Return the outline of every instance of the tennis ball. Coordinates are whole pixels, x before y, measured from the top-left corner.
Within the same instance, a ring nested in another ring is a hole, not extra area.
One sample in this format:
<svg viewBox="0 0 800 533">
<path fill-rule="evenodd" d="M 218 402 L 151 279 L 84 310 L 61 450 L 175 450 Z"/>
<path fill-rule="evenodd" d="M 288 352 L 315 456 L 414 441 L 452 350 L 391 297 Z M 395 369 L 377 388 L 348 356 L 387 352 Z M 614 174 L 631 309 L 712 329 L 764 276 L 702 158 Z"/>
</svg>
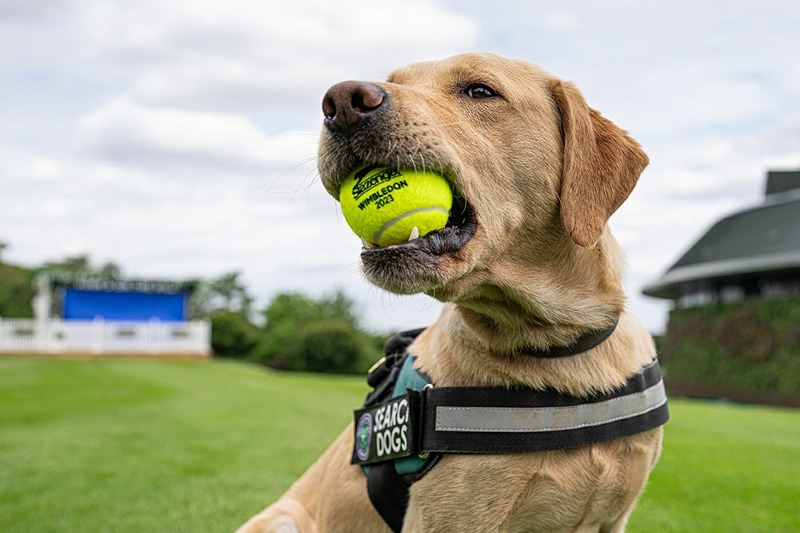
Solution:
<svg viewBox="0 0 800 533">
<path fill-rule="evenodd" d="M 434 230 L 445 227 L 453 201 L 453 195 L 449 184 L 445 178 L 435 172 L 391 168 L 367 163 L 355 169 L 344 182 L 340 190 L 339 197 L 345 219 L 355 234 L 362 238 L 365 247 L 372 248 L 404 243 L 417 237 L 422 237 Z"/>
</svg>

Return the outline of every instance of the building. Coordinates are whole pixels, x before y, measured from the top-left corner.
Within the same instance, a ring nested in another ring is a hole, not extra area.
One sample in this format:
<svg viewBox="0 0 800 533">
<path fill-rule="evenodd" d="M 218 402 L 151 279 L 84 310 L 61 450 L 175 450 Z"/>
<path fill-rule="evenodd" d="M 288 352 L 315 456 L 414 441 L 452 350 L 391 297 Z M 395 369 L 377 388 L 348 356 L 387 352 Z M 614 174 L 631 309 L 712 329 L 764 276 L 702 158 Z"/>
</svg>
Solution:
<svg viewBox="0 0 800 533">
<path fill-rule="evenodd" d="M 159 355 L 208 356 L 210 352 L 210 324 L 206 321 L 189 320 L 189 302 L 196 283 L 158 280 L 122 280 L 66 273 L 56 274 L 42 272 L 35 277 L 34 319 L 0 319 L 0 353 L 41 353 L 95 355 Z"/>
<path fill-rule="evenodd" d="M 646 295 L 673 300 L 678 307 L 694 307 L 720 302 L 738 301 L 748 297 L 778 297 L 790 295 L 800 296 L 800 171 L 769 171 L 767 178 L 765 197 L 762 204 L 729 215 L 712 226 L 660 279 L 643 290 Z"/>
<path fill-rule="evenodd" d="M 690 390 L 702 394 L 793 405 L 800 405 L 800 374 L 797 370 L 800 359 L 800 171 L 768 171 L 764 199 L 761 204 L 735 212 L 716 223 L 670 267 L 660 279 L 644 288 L 643 294 L 674 301 L 661 348 L 666 374 L 678 389 Z"/>
</svg>

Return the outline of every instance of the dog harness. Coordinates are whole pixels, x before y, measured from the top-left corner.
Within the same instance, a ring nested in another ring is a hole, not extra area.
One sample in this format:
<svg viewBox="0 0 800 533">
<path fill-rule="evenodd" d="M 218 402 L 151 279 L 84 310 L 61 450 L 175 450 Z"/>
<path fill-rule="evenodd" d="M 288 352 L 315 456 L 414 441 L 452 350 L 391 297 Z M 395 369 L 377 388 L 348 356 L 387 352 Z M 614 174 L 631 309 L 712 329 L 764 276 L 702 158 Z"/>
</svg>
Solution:
<svg viewBox="0 0 800 533">
<path fill-rule="evenodd" d="M 573 448 L 615 439 L 647 431 L 663 425 L 668 419 L 667 399 L 658 363 L 656 359 L 613 392 L 580 398 L 549 390 L 539 391 L 528 388 L 475 387 L 436 387 L 430 377 L 414 368 L 415 357 L 406 349 L 425 328 L 399 333 L 388 340 L 385 346 L 385 357 L 370 370 L 366 380 L 373 389 L 367 396 L 361 409 L 355 412 L 355 441 L 351 462 L 361 466 L 367 478 L 368 495 L 375 509 L 394 532 L 401 532 L 411 485 L 430 471 L 445 453 L 480 454 L 525 453 Z M 528 352 L 538 357 L 563 357 L 583 352 L 603 342 L 614 330 L 615 326 L 587 334 L 568 347 L 558 347 L 550 351 Z"/>
</svg>

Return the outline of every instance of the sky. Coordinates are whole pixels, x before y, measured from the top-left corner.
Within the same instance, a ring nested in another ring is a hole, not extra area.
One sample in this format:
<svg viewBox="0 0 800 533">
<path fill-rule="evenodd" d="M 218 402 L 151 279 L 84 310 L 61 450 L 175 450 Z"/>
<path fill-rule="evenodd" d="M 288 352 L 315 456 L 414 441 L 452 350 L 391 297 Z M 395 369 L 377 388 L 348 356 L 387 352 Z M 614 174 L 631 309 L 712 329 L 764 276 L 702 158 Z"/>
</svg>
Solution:
<svg viewBox="0 0 800 533">
<path fill-rule="evenodd" d="M 781 1 L 639 0 L 579 1 L 373 0 L 367 4 L 330 0 L 106 0 L 0 0 L 0 241 L 9 244 L 4 259 L 29 266 L 86 253 L 96 263 L 117 262 L 128 276 L 175 279 L 208 278 L 237 270 L 262 308 L 277 292 L 300 291 L 316 298 L 342 288 L 355 302 L 367 329 L 386 331 L 422 326 L 434 321 L 441 305 L 426 296 L 396 297 L 366 284 L 359 271 L 360 244 L 319 182 L 315 158 L 322 116 L 319 103 L 328 86 L 346 79 L 383 80 L 396 66 L 472 51 L 487 51 L 531 61 L 578 85 L 589 104 L 631 133 L 648 152 L 651 162 L 629 199 L 609 221 L 629 260 L 625 282 L 630 307 L 653 333 L 663 332 L 670 303 L 640 295 L 643 286 L 658 279 L 720 216 L 761 202 L 767 169 L 800 169 L 800 2 Z"/>
</svg>

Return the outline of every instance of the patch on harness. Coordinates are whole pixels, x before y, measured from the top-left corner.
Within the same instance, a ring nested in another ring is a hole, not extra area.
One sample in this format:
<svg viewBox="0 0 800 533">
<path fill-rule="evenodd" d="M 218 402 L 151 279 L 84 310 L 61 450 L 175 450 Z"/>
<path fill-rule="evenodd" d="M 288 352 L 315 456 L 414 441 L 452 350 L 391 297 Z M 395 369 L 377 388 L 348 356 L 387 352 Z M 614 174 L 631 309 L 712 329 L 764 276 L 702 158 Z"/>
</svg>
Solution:
<svg viewBox="0 0 800 533">
<path fill-rule="evenodd" d="M 419 403 L 419 393 L 409 390 L 406 393 L 376 405 L 355 412 L 355 442 L 351 463 L 364 465 L 416 455 L 418 451 Z"/>
</svg>

